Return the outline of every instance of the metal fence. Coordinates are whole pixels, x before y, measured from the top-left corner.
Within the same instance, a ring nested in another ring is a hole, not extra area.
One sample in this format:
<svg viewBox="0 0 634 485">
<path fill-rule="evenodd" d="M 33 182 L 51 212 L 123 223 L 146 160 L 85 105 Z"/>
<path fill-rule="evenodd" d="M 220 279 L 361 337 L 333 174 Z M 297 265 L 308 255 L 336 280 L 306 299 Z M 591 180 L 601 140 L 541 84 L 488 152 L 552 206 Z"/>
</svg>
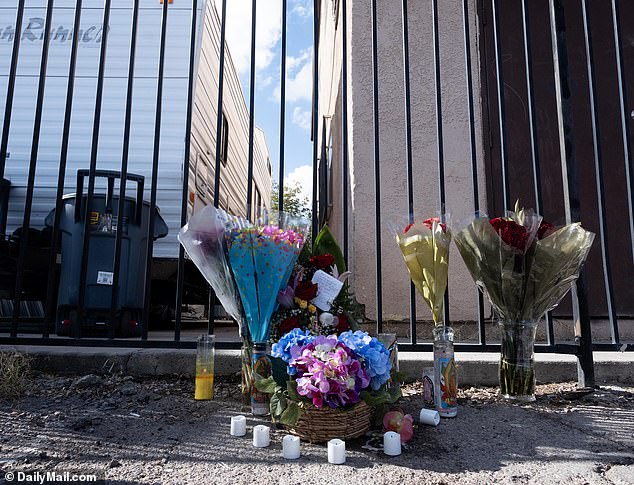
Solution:
<svg viewBox="0 0 634 485">
<path fill-rule="evenodd" d="M 109 346 L 110 347 L 194 347 L 195 342 L 181 340 L 185 255 L 179 248 L 173 340 L 154 340 L 148 338 L 153 258 L 145 258 L 145 297 L 139 339 L 114 339 L 112 325 L 107 339 L 82 338 L 81 324 L 74 338 L 55 338 L 48 334 L 56 314 L 56 271 L 48 271 L 45 317 L 41 325 L 41 336 L 18 336 L 54 0 L 48 0 L 37 89 L 36 113 L 28 165 L 28 186 L 16 265 L 13 311 L 9 336 L 0 336 L 0 344 Z M 566 218 L 570 222 L 580 220 L 577 166 L 571 146 L 574 127 L 572 123 L 564 1 L 549 0 Z M 612 344 L 592 344 L 588 299 L 583 273 L 573 295 L 576 344 L 556 343 L 551 315 L 547 317 L 547 344 L 535 346 L 537 351 L 573 354 L 580 358 L 580 382 L 593 383 L 592 350 L 634 350 L 634 345 L 620 343 L 616 315 L 610 317 L 613 331 Z M 103 36 L 100 51 L 89 166 L 87 171 L 87 197 L 84 210 L 81 264 L 77 277 L 81 284 L 77 313 L 82 318 L 91 235 L 90 217 L 97 173 L 107 43 L 112 0 L 103 0 Z M 371 0 L 375 200 L 376 232 L 376 332 L 382 331 L 380 117 L 377 23 L 377 0 Z M 48 258 L 50 270 L 57 264 L 60 218 L 69 146 L 79 36 L 72 37 L 56 196 L 56 208 Z M 349 77 L 347 62 L 349 27 L 347 0 L 340 0 L 343 63 L 341 81 L 343 251 L 347 259 L 349 253 L 348 223 L 349 223 L 348 105 Z M 319 132 L 319 89 L 313 89 L 312 139 L 313 142 L 313 235 L 326 219 L 328 179 L 322 170 L 329 156 L 325 131 Z M 445 206 L 445 174 L 438 0 L 431 0 L 439 207 Z M 463 101 L 468 105 L 470 161 L 474 209 L 479 210 L 474 91 L 469 27 L 471 1 L 462 0 L 466 90 Z M 156 209 L 169 0 L 163 1 L 150 185 L 150 214 Z M 491 0 L 495 34 L 495 68 L 503 181 L 504 208 L 510 208 L 504 85 L 498 10 L 501 0 Z M 128 168 L 139 0 L 133 1 L 118 214 L 123 214 Z M 402 0 L 403 48 L 408 210 L 413 221 L 414 214 L 408 0 Z M 195 77 L 197 7 L 201 0 L 192 0 L 181 222 L 184 225 L 187 221 L 191 123 Z M 531 156 L 537 210 L 540 210 L 541 186 L 533 102 L 533 78 L 527 0 L 522 0 L 523 47 L 530 119 Z M 618 0 L 612 0 L 626 172 L 628 175 L 629 223 L 634 235 L 632 164 L 629 144 Z M 598 146 L 600 138 L 595 118 L 595 75 L 586 1 L 582 0 L 599 209 L 604 217 L 605 205 L 602 203 L 603 168 Z M 221 173 L 221 141 L 227 0 L 221 0 L 219 86 L 217 94 L 214 205 L 218 206 Z M 282 0 L 280 113 L 279 208 L 284 207 L 287 0 Z M 256 0 L 252 0 L 247 201 L 247 215 L 253 198 Z M 0 175 L 4 174 L 12 116 L 15 81 L 22 35 L 14 35 L 0 150 Z M 499 351 L 499 345 L 489 343 L 486 334 L 483 295 L 477 294 L 478 310 L 475 316 L 479 331 L 479 342 L 457 344 L 457 351 Z M 418 342 L 414 285 L 410 287 L 410 342 L 401 344 L 404 350 L 431 351 L 431 344 Z M 117 289 L 121 279 L 122 232 L 117 230 L 113 266 L 111 319 L 117 307 Z M 314 29 L 313 86 L 318 86 L 320 0 L 314 0 Z M 608 291 L 611 291 L 606 233 L 603 217 L 599 239 Z M 154 218 L 150 216 L 145 249 L 146 255 L 153 255 Z M 16 32 L 21 32 L 26 0 L 17 0 Z M 82 0 L 75 0 L 74 32 L 80 30 Z M 218 348 L 238 348 L 239 342 L 218 342 Z M 213 311 L 210 312 L 208 331 L 214 332 Z M 209 301 L 213 310 L 215 298 L 211 291 Z M 449 321 L 449 306 L 445 305 L 446 321 Z M 318 139 L 323 140 L 318 154 Z"/>
</svg>

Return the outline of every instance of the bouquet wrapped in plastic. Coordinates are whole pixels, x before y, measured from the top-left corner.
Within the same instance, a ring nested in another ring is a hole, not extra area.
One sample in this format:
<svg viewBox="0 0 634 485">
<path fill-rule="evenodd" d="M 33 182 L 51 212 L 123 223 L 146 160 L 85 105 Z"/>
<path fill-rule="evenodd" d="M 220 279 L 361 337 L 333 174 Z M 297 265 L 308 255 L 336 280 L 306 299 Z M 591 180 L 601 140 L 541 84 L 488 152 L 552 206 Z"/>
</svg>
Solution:
<svg viewBox="0 0 634 485">
<path fill-rule="evenodd" d="M 432 315 L 435 325 L 443 325 L 443 313 L 444 297 L 447 287 L 449 256 L 449 248 L 451 240 L 451 234 L 446 225 L 440 222 L 440 218 L 435 217 L 419 222 L 410 223 L 405 226 L 396 226 L 392 229 L 407 266 L 412 281 L 419 292 L 432 311 Z"/>
<path fill-rule="evenodd" d="M 593 242 L 594 234 L 582 228 L 580 223 L 569 224 L 558 229 L 542 220 L 541 216 L 530 210 L 521 209 L 516 205 L 516 210 L 507 212 L 506 217 L 490 219 L 485 216 L 476 217 L 466 227 L 454 231 L 454 239 L 461 255 L 476 284 L 488 298 L 498 315 L 502 331 L 502 351 L 500 363 L 500 379 L 501 393 L 508 397 L 525 400 L 533 400 L 535 380 L 533 368 L 534 344 L 536 326 L 543 315 L 557 306 L 576 281 Z"/>
<path fill-rule="evenodd" d="M 309 222 L 305 219 L 291 216 L 285 213 L 267 212 L 253 224 L 241 218 L 232 218 L 229 224 L 229 229 L 226 233 L 227 257 L 241 298 L 250 337 L 252 342 L 266 342 L 269 336 L 271 316 L 276 308 L 278 294 L 286 285 L 308 234 Z"/>
<path fill-rule="evenodd" d="M 207 206 L 191 217 L 189 221 L 179 232 L 178 239 L 183 246 L 190 258 L 213 289 L 227 313 L 239 323 L 242 318 L 242 305 L 226 255 L 225 240 L 225 229 L 230 217 L 222 209 L 218 209 L 212 206 Z"/>
</svg>

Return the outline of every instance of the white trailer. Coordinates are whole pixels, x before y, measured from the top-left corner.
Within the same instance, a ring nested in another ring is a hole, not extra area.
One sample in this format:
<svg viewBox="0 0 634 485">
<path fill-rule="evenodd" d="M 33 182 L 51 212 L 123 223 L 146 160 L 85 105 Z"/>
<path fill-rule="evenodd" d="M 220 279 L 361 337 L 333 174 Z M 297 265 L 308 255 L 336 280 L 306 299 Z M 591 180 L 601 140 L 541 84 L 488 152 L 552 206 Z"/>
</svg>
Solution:
<svg viewBox="0 0 634 485">
<path fill-rule="evenodd" d="M 220 22 L 213 0 L 198 0 L 194 104 L 191 140 L 185 140 L 192 0 L 172 0 L 168 8 L 157 202 L 170 234 L 154 244 L 154 258 L 174 260 L 178 255 L 177 233 L 180 227 L 185 143 L 190 143 L 189 178 L 189 210 L 212 202 L 215 161 Z M 46 0 L 26 0 L 9 136 L 5 176 L 11 183 L 7 235 L 22 224 L 33 130 L 46 7 Z M 40 229 L 55 200 L 75 9 L 75 0 L 55 0 L 53 15 L 31 226 Z M 146 176 L 146 200 L 149 196 L 152 163 L 162 10 L 162 0 L 140 0 L 128 172 Z M 98 169 L 121 170 L 133 2 L 129 0 L 112 0 L 109 26 L 97 164 Z M 65 187 L 65 193 L 74 193 L 77 169 L 89 167 L 104 4 L 103 0 L 83 0 Z M 227 140 L 222 151 L 221 206 L 236 214 L 244 214 L 247 188 L 248 112 L 240 82 L 227 47 L 226 51 L 223 113 Z M 4 116 L 18 0 L 1 0 L 0 5 L 0 114 Z M 261 205 L 270 207 L 271 164 L 264 134 L 257 130 L 254 139 L 254 196 Z"/>
</svg>

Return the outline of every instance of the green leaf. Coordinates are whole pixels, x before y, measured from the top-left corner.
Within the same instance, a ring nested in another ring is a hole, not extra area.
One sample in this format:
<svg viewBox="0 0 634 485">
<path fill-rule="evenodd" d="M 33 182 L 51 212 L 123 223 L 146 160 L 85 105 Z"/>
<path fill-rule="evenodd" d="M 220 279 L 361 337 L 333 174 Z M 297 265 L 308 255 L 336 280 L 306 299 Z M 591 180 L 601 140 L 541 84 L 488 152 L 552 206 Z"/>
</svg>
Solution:
<svg viewBox="0 0 634 485">
<path fill-rule="evenodd" d="M 295 425 L 301 416 L 302 411 L 298 404 L 293 401 L 287 401 L 287 406 L 280 418 L 280 422 L 285 425 Z"/>
<path fill-rule="evenodd" d="M 366 390 L 361 392 L 361 397 L 366 403 L 371 406 L 379 406 L 385 404 L 391 404 L 396 402 L 401 397 L 401 393 L 400 388 L 394 387 L 387 390 L 371 391 Z"/>
<path fill-rule="evenodd" d="M 286 382 L 288 395 L 290 400 L 295 401 L 299 401 L 300 397 L 297 391 L 297 381 L 293 380 L 291 380 Z"/>
<path fill-rule="evenodd" d="M 313 255 L 319 255 L 330 254 L 334 257 L 337 268 L 340 274 L 346 271 L 346 266 L 343 254 L 336 240 L 330 231 L 327 225 L 324 225 L 315 240 L 313 248 Z"/>
<path fill-rule="evenodd" d="M 255 386 L 258 391 L 263 392 L 268 394 L 272 394 L 276 391 L 277 385 L 276 381 L 275 381 L 272 376 L 265 379 L 255 379 Z"/>
<path fill-rule="evenodd" d="M 285 362 L 281 358 L 269 356 L 271 364 L 271 370 L 272 376 L 278 386 L 285 388 L 287 382 L 289 378 L 287 371 L 287 366 Z"/>
<path fill-rule="evenodd" d="M 283 413 L 287 406 L 287 400 L 285 396 L 284 396 L 282 392 L 276 392 L 271 396 L 270 405 L 271 414 L 274 416 L 279 416 Z"/>
</svg>

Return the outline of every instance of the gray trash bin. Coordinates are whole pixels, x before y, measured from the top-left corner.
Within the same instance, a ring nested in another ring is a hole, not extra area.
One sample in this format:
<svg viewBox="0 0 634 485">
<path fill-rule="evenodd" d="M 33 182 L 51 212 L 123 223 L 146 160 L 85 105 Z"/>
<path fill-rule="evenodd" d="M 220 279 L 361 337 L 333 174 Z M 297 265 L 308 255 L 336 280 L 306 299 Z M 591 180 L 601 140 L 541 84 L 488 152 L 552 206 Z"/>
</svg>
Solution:
<svg viewBox="0 0 634 485">
<path fill-rule="evenodd" d="M 119 196 L 114 194 L 114 182 L 121 177 L 119 172 L 97 170 L 96 177 L 108 179 L 107 192 L 94 194 L 90 218 L 91 235 L 89 241 L 85 291 L 84 313 L 81 318 L 77 315 L 83 239 L 83 229 L 87 198 L 83 190 L 83 179 L 88 176 L 88 170 L 78 170 L 77 193 L 64 196 L 59 229 L 60 236 L 61 262 L 56 323 L 57 335 L 75 335 L 80 324 L 82 336 L 104 336 L 108 334 L 110 323 L 114 326 L 113 333 L 117 336 L 127 337 L 140 335 L 142 313 L 144 302 L 147 235 L 150 210 L 150 203 L 143 200 L 144 177 L 128 173 L 127 179 L 137 183 L 136 197 L 126 197 L 123 216 L 118 215 Z M 122 237 L 118 295 L 115 321 L 111 323 L 110 313 L 116 232 L 120 225 L 122 232 Z M 155 240 L 167 235 L 169 229 L 156 209 L 153 215 L 155 219 L 153 236 Z M 53 226 L 55 212 L 53 209 L 46 219 L 47 226 Z"/>
</svg>

